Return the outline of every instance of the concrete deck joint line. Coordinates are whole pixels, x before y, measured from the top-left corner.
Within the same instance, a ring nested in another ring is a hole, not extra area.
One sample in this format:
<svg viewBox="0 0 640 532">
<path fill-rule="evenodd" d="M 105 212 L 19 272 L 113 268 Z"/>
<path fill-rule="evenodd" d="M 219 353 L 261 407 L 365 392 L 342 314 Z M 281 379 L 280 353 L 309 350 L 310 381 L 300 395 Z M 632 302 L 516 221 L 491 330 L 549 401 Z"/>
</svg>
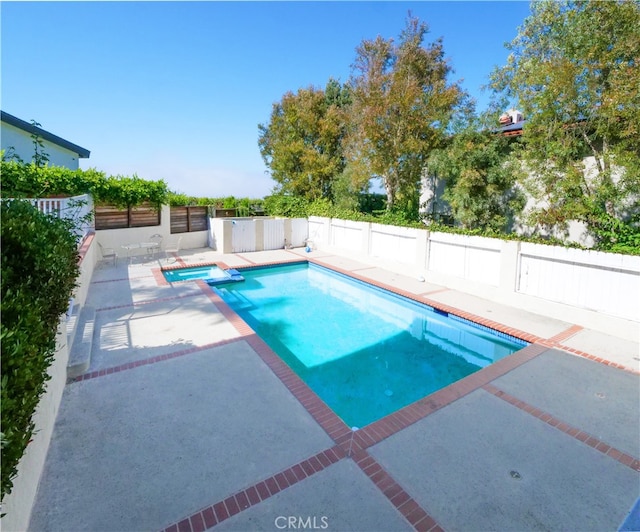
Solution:
<svg viewBox="0 0 640 532">
<path fill-rule="evenodd" d="M 241 254 L 240 253 L 236 253 L 235 255 L 243 260 L 245 260 L 248 264 L 252 266 L 257 264 L 257 263 L 247 258 Z"/>
<path fill-rule="evenodd" d="M 448 291 L 449 291 L 452 289 L 445 287 L 442 288 L 433 290 L 421 293 L 421 294 L 418 295 L 425 297 L 423 296 L 431 295 Z"/>
<path fill-rule="evenodd" d="M 144 275 L 142 276 L 135 276 L 123 278 L 118 278 L 101 280 L 91 281 L 92 286 L 93 285 L 98 284 L 102 284 L 114 282 L 121 282 L 126 281 L 128 282 L 132 280 L 145 279 L 151 278 L 154 276 L 152 275 Z"/>
<path fill-rule="evenodd" d="M 105 307 L 97 308 L 96 312 L 101 311 L 99 312 L 128 308 L 134 308 L 152 304 L 172 301 L 182 299 L 190 298 L 199 295 L 198 293 L 190 293 L 176 296 L 172 296 L 147 300 L 135 302 L 127 304 Z"/>
<path fill-rule="evenodd" d="M 432 531 L 434 532 L 442 530 L 440 526 L 395 480 L 366 450 L 360 450 L 351 457 L 358 466 L 410 524 L 418 531 Z"/>
<path fill-rule="evenodd" d="M 586 444 L 600 452 L 610 457 L 635 471 L 640 472 L 640 458 L 631 456 L 609 445 L 605 442 L 587 433 L 576 427 L 574 427 L 550 414 L 513 396 L 491 384 L 488 384 L 482 387 L 484 390 L 540 420 L 568 435 Z"/>
<path fill-rule="evenodd" d="M 226 345 L 245 340 L 241 337 L 239 338 L 231 338 L 200 346 L 196 346 L 148 358 L 130 362 L 116 366 L 105 368 L 71 378 L 67 379 L 67 384 L 93 379 L 136 368 L 142 366 L 154 364 L 168 360 Z"/>
<path fill-rule="evenodd" d="M 206 530 L 259 503 L 334 464 L 346 457 L 341 448 L 337 445 L 326 449 L 273 475 L 233 494 L 226 498 L 202 509 L 190 516 L 184 518 L 164 528 L 164 532 L 181 532 L 186 531 L 193 532 Z"/>
</svg>

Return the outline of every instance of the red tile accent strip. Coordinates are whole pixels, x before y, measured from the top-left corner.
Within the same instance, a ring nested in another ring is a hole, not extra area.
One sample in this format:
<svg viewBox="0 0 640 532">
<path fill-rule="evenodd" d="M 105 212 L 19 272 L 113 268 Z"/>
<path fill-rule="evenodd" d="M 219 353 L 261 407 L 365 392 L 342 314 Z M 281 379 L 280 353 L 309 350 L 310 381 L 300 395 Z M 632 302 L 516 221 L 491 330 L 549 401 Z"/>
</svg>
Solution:
<svg viewBox="0 0 640 532">
<path fill-rule="evenodd" d="M 607 360 L 577 349 L 561 344 L 556 344 L 552 346 L 552 347 L 566 351 L 578 356 L 591 360 L 610 367 L 626 371 L 635 375 L 640 375 L 640 371 L 637 369 L 622 365 L 612 361 Z"/>
<path fill-rule="evenodd" d="M 123 278 L 118 278 L 101 280 L 93 281 L 92 280 L 90 284 L 102 284 L 114 282 L 122 282 L 126 281 L 127 282 L 134 279 L 142 279 L 154 277 L 156 276 L 152 275 L 142 275 L 140 276 L 135 276 Z"/>
<path fill-rule="evenodd" d="M 195 293 L 181 295 L 177 296 L 173 296 L 142 301 L 121 305 L 116 305 L 114 306 L 97 308 L 95 312 L 127 308 L 133 308 L 161 302 L 171 301 L 193 297 L 199 295 L 196 291 Z"/>
<path fill-rule="evenodd" d="M 162 268 L 155 268 L 155 267 L 151 269 L 151 270 L 154 277 L 158 286 L 169 286 L 170 284 L 166 279 L 162 273 Z"/>
<path fill-rule="evenodd" d="M 582 330 L 583 330 L 583 327 L 578 325 L 573 325 L 561 332 L 546 340 L 553 343 L 561 343 L 561 341 L 565 340 L 573 336 Z"/>
<path fill-rule="evenodd" d="M 236 253 L 236 257 L 237 256 L 246 261 L 250 265 L 256 265 L 257 263 L 253 261 L 238 253 Z"/>
<path fill-rule="evenodd" d="M 243 338 L 233 338 L 199 346 L 196 346 L 181 350 L 145 359 L 130 362 L 120 365 L 91 372 L 86 373 L 77 377 L 67 380 L 67 384 L 93 379 L 114 373 L 133 369 L 137 367 L 154 364 L 160 362 L 213 348 L 238 342 L 243 340 Z"/>
<path fill-rule="evenodd" d="M 84 238 L 78 250 L 78 255 L 79 259 L 78 262 L 80 265 L 83 261 L 87 253 L 90 248 L 92 243 L 95 238 L 95 231 L 90 231 Z"/>
<path fill-rule="evenodd" d="M 513 396 L 491 384 L 487 384 L 482 388 L 486 391 L 510 404 L 552 426 L 574 438 L 579 440 L 628 467 L 640 473 L 640 460 L 629 455 L 612 447 L 595 437 L 585 432 L 562 421 L 551 414 L 543 411 Z"/>
<path fill-rule="evenodd" d="M 209 528 L 253 506 L 283 490 L 316 473 L 321 471 L 345 457 L 339 447 L 335 446 L 324 450 L 272 476 L 238 492 L 234 493 L 223 500 L 215 503 L 200 510 L 192 515 L 166 527 L 163 532 L 173 532 L 177 530 L 202 531 L 204 525 Z M 295 474 L 304 470 L 305 474 Z"/>
<path fill-rule="evenodd" d="M 419 531 L 430 531 L 435 530 L 439 525 L 393 478 L 366 450 L 361 450 L 351 457 L 360 468 L 414 528 Z"/>
</svg>

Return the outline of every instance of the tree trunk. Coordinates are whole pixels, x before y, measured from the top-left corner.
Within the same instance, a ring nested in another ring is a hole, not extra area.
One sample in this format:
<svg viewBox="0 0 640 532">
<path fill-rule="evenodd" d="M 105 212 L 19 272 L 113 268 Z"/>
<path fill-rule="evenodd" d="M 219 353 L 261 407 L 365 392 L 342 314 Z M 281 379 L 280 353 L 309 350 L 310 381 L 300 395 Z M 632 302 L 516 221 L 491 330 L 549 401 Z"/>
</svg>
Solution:
<svg viewBox="0 0 640 532">
<path fill-rule="evenodd" d="M 387 196 L 387 201 L 386 210 L 391 211 L 395 203 L 396 198 L 395 195 L 395 187 L 393 187 L 389 179 L 385 176 L 383 180 L 386 194 Z"/>
</svg>

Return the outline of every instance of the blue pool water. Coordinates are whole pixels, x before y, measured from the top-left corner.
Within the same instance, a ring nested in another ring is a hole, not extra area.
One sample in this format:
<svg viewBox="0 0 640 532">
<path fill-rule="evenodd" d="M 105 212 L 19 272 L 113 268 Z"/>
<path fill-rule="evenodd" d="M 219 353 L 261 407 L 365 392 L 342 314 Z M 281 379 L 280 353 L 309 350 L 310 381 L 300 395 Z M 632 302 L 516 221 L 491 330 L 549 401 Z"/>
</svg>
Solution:
<svg viewBox="0 0 640 532">
<path fill-rule="evenodd" d="M 203 267 L 184 268 L 168 270 L 163 270 L 163 275 L 168 282 L 172 282 L 187 281 L 199 279 L 228 279 L 229 275 L 222 269 L 216 266 L 209 266 Z"/>
<path fill-rule="evenodd" d="M 305 264 L 243 270 L 244 283 L 216 287 L 217 292 L 316 393 L 350 426 L 362 427 L 499 360 L 526 346 L 525 342 L 457 318 L 441 314 L 428 307 L 315 265 Z"/>
</svg>

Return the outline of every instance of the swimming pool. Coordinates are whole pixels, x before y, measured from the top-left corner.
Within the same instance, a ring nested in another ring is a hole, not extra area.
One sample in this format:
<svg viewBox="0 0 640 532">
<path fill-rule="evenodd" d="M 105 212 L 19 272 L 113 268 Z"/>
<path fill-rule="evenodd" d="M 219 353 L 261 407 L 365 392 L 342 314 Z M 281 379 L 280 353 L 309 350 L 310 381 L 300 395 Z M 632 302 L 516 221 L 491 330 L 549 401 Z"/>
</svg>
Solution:
<svg viewBox="0 0 640 532">
<path fill-rule="evenodd" d="M 222 298 L 307 384 L 349 426 L 362 427 L 499 360 L 526 346 L 526 342 L 455 317 L 440 313 L 429 307 L 313 264 L 299 264 L 241 270 L 246 282 L 215 287 Z"/>
</svg>

